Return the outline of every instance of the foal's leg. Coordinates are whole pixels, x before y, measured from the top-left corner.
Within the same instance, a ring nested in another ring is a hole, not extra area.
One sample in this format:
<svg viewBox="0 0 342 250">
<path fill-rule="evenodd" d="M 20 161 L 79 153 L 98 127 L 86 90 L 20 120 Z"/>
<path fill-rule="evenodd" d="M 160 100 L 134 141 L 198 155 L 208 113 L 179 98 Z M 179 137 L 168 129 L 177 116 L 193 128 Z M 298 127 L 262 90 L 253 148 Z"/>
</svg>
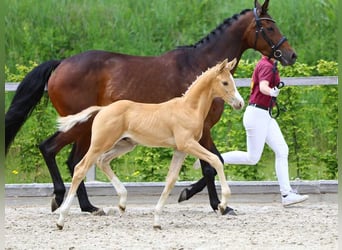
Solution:
<svg viewBox="0 0 342 250">
<path fill-rule="evenodd" d="M 157 204 L 155 209 L 154 222 L 153 227 L 156 229 L 161 229 L 160 220 L 160 215 L 162 211 L 164 205 L 172 189 L 173 189 L 174 185 L 178 178 L 180 169 L 181 169 L 183 163 L 186 156 L 186 153 L 185 153 L 175 150 L 172 158 L 167 177 L 166 178 L 166 183 L 163 191 Z"/>
<path fill-rule="evenodd" d="M 100 156 L 98 160 L 98 166 L 106 175 L 113 185 L 119 197 L 119 209 L 121 214 L 125 211 L 126 207 L 127 197 L 127 191 L 125 187 L 114 173 L 111 168 L 110 165 L 110 161 L 115 158 L 119 157 L 119 156 L 131 151 L 135 148 L 135 144 L 131 143 L 130 142 L 125 140 L 122 140 L 116 144 L 114 148 Z"/>
<path fill-rule="evenodd" d="M 190 199 L 194 195 L 203 190 L 206 185 L 207 185 L 211 208 L 215 211 L 218 209 L 218 205 L 220 201 L 218 197 L 215 185 L 215 181 L 216 171 L 208 162 L 201 160 L 201 167 L 203 176 L 198 182 L 194 183 L 188 188 L 182 190 L 178 200 L 180 202 Z M 206 119 L 202 137 L 199 143 L 204 147 L 219 157 L 223 164 L 223 160 L 220 154 L 215 145 L 211 136 L 210 130 L 219 120 L 224 109 L 224 103 L 222 99 L 216 98 L 212 104 L 210 111 Z M 222 214 L 235 214 L 234 209 L 227 206 L 226 211 Z"/>
<path fill-rule="evenodd" d="M 181 202 L 189 199 L 196 194 L 200 192 L 207 186 L 210 202 L 211 207 L 215 212 L 218 208 L 218 204 L 220 203 L 216 190 L 215 183 L 216 170 L 208 163 L 202 160 L 201 161 L 201 168 L 203 176 L 199 181 L 193 184 L 188 188 L 183 189 L 181 193 L 178 201 Z M 203 135 L 199 143 L 204 147 L 217 155 L 221 157 L 218 151 L 213 143 L 209 134 Z"/>
<path fill-rule="evenodd" d="M 90 168 L 95 162 L 99 155 L 97 152 L 97 154 L 93 153 L 90 150 L 85 156 L 79 163 L 75 168 L 74 174 L 72 180 L 72 181 L 67 197 L 63 203 L 60 208 L 60 214 L 59 218 L 57 222 L 57 226 L 59 229 L 63 229 L 64 223 L 64 221 L 67 215 L 68 214 L 74 198 L 76 196 L 76 192 L 79 185 L 84 178 L 85 178 L 86 174 Z"/>
<path fill-rule="evenodd" d="M 215 185 L 215 177 L 217 174 L 215 169 L 206 161 L 200 160 L 203 177 L 195 183 L 191 184 L 189 188 L 185 188 L 182 190 L 178 200 L 178 203 L 189 199 L 196 194 L 202 191 L 208 183 L 207 187 L 211 206 L 214 211 L 218 210 L 218 206 L 220 202 L 217 193 Z M 236 215 L 235 210 L 227 205 L 226 209 L 223 213 L 223 215 L 229 214 L 230 215 Z M 223 164 L 223 160 L 221 155 L 213 143 L 211 152 L 212 152 L 219 157 Z"/>
<path fill-rule="evenodd" d="M 83 136 L 78 140 L 75 142 L 71 152 L 67 161 L 67 163 L 71 176 L 73 176 L 75 165 L 83 158 L 89 147 L 90 142 L 90 135 L 88 136 Z M 84 182 L 83 180 L 82 180 L 77 190 L 77 196 L 81 210 L 81 211 L 85 212 L 89 212 L 93 214 L 94 215 L 105 215 L 105 214 L 102 208 L 99 208 L 92 205 L 89 200 Z"/>
<path fill-rule="evenodd" d="M 231 192 L 226 180 L 226 178 L 223 169 L 223 164 L 218 156 L 217 156 L 206 149 L 197 142 L 198 141 L 192 140 L 188 140 L 184 147 L 184 152 L 186 152 L 209 163 L 210 165 L 214 167 L 217 172 L 221 185 L 221 193 L 222 197 L 221 202 L 218 206 L 218 209 L 220 209 L 221 214 L 224 214 L 226 210 L 227 206 L 228 197 L 230 196 Z"/>
</svg>

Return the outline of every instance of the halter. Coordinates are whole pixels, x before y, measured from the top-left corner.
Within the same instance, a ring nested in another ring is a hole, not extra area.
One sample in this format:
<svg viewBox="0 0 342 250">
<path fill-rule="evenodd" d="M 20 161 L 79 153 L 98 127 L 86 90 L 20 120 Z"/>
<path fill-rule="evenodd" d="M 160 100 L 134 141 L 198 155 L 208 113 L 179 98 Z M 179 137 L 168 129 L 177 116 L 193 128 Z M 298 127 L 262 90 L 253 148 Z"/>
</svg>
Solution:
<svg viewBox="0 0 342 250">
<path fill-rule="evenodd" d="M 265 32 L 263 27 L 261 23 L 261 20 L 267 20 L 272 22 L 275 23 L 275 22 L 273 19 L 265 17 L 264 18 L 260 18 L 257 14 L 257 10 L 255 7 L 253 11 L 256 23 L 256 37 L 254 47 L 255 49 L 257 43 L 259 31 L 261 33 L 265 41 L 268 43 L 272 50 L 271 54 L 269 56 L 270 59 L 272 56 L 273 55 L 275 59 L 278 59 L 282 57 L 282 53 L 280 49 L 279 51 L 279 47 L 287 40 L 286 37 L 283 36 L 277 44 L 275 45 Z"/>
</svg>

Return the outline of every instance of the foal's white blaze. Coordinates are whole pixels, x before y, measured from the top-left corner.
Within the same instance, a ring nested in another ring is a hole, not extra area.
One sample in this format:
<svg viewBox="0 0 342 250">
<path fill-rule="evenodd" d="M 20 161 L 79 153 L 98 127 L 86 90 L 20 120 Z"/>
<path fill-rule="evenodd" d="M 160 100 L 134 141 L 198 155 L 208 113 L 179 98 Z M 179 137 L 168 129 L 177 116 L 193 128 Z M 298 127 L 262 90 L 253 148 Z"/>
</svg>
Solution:
<svg viewBox="0 0 342 250">
<path fill-rule="evenodd" d="M 236 87 L 235 81 L 232 75 L 230 75 L 230 78 L 231 80 L 234 84 L 234 93 L 235 91 L 234 99 L 232 105 L 235 108 L 233 109 L 237 109 L 239 110 L 243 108 L 244 106 L 244 101 Z"/>
</svg>

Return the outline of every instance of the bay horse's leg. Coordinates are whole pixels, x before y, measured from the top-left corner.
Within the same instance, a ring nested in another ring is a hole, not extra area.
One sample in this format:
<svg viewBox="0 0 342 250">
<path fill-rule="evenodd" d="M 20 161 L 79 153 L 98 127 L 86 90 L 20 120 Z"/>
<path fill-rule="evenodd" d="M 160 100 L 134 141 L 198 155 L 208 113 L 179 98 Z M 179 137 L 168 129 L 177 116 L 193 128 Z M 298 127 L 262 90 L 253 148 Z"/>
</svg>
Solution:
<svg viewBox="0 0 342 250">
<path fill-rule="evenodd" d="M 57 132 L 44 141 L 40 143 L 39 148 L 41 152 L 49 171 L 53 183 L 54 189 L 54 196 L 51 202 L 51 208 L 52 212 L 54 211 L 62 204 L 64 197 L 66 191 L 64 183 L 59 171 L 55 158 L 57 153 L 68 143 L 64 143 L 63 137 L 60 132 Z"/>
<path fill-rule="evenodd" d="M 155 209 L 154 220 L 153 228 L 157 229 L 161 229 L 160 220 L 160 215 L 168 197 L 170 193 L 174 186 L 174 185 L 178 178 L 179 174 L 179 172 L 185 159 L 186 155 L 187 154 L 176 150 L 175 150 L 172 158 L 168 173 L 166 179 L 166 181 L 165 186 L 157 204 Z"/>
</svg>

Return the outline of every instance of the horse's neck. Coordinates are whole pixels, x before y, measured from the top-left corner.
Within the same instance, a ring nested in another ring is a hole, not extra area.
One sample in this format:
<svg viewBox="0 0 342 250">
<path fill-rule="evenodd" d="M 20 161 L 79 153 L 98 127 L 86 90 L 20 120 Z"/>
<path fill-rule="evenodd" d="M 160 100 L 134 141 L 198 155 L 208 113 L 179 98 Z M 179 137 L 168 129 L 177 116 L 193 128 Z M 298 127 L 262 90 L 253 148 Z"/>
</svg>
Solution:
<svg viewBox="0 0 342 250">
<path fill-rule="evenodd" d="M 244 35 L 247 28 L 251 21 L 246 21 L 251 18 L 250 12 L 246 14 L 242 15 L 221 31 L 218 33 L 219 31 L 203 42 L 197 45 L 193 52 L 193 57 L 197 64 L 201 65 L 202 70 L 204 70 L 215 65 L 218 61 L 222 61 L 227 58 L 230 60 L 236 58 L 238 63 L 244 51 L 252 47 L 254 45 L 249 44 Z M 232 72 L 236 71 L 234 69 Z"/>
<path fill-rule="evenodd" d="M 192 85 L 184 95 L 183 97 L 184 105 L 192 109 L 194 113 L 203 117 L 203 121 L 204 120 L 208 113 L 211 106 L 211 104 L 213 100 L 212 91 L 210 82 L 201 80 L 197 82 Z"/>
</svg>

